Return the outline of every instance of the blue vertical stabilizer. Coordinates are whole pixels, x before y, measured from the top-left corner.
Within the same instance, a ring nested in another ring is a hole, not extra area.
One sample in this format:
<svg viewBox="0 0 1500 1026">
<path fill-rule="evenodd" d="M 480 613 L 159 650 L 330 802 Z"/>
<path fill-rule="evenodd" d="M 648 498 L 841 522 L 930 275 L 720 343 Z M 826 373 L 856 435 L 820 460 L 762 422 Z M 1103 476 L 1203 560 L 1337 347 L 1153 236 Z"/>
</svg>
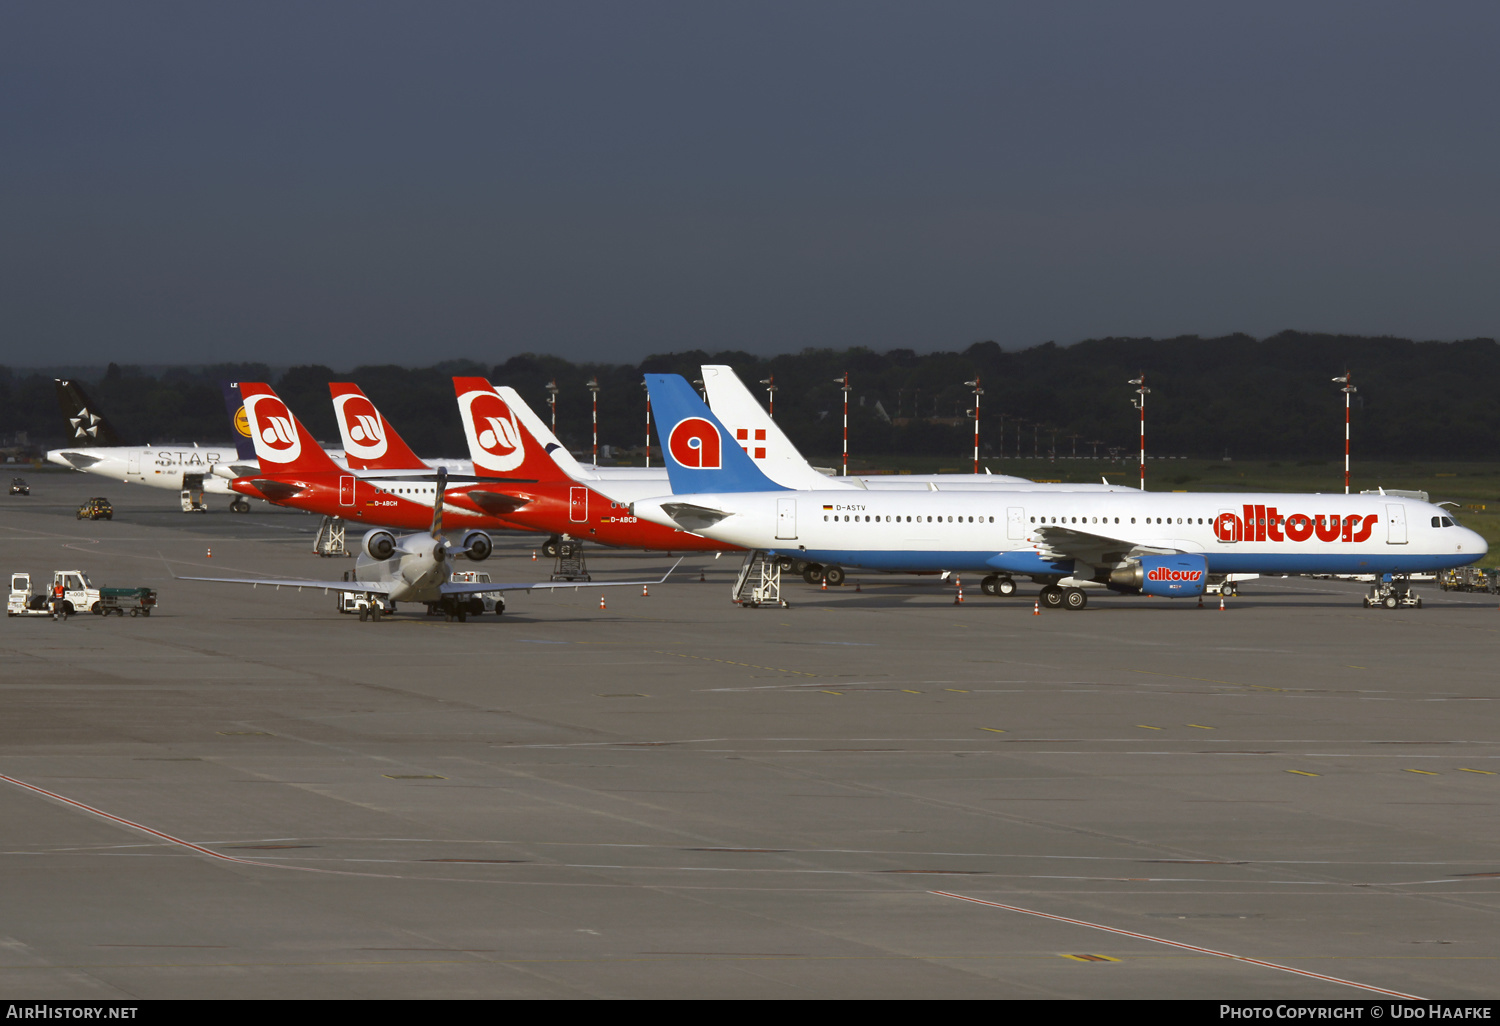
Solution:
<svg viewBox="0 0 1500 1026">
<path fill-rule="evenodd" d="M 778 491 L 787 490 L 763 474 L 684 378 L 678 375 L 649 374 L 645 376 L 673 494 Z"/>
</svg>

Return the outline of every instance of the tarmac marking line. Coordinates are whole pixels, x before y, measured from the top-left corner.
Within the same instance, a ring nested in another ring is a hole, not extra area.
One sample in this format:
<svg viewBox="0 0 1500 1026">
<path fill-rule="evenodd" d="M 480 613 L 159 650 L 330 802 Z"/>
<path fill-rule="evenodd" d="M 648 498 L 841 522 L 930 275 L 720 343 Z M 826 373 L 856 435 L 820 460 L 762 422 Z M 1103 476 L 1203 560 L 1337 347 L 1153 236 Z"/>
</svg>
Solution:
<svg viewBox="0 0 1500 1026">
<path fill-rule="evenodd" d="M 1424 775 L 1441 775 L 1432 771 L 1428 771 L 1412 768 L 1405 768 L 1404 771 Z"/>
<path fill-rule="evenodd" d="M 1425 999 L 1418 996 L 1252 958 L 1104 925 L 949 892 L 931 891 L 932 894 L 1084 927 L 1248 964 L 1265 967 L 1297 975 L 1351 987 L 1396 998 L 1421 1001 Z"/>
<path fill-rule="evenodd" d="M 1289 769 L 1284 772 L 1312 777 L 1318 777 L 1320 774 L 1292 769 Z"/>
</svg>

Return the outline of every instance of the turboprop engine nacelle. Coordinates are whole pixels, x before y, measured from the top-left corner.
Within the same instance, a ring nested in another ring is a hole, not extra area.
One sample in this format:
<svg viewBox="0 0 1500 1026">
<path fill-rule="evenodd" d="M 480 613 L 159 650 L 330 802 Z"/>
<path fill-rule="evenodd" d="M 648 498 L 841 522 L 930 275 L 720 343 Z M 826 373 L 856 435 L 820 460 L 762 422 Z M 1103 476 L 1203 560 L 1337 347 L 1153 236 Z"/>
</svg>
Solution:
<svg viewBox="0 0 1500 1026">
<path fill-rule="evenodd" d="M 1196 596 L 1204 594 L 1208 576 L 1206 560 L 1203 556 L 1185 555 L 1143 556 L 1137 565 L 1113 571 L 1110 575 L 1108 583 L 1112 586 L 1138 591 L 1143 594 L 1162 597 Z"/>
<path fill-rule="evenodd" d="M 463 547 L 468 558 L 475 561 L 481 561 L 487 558 L 492 552 L 492 542 L 490 537 L 486 532 L 475 530 L 465 534 L 463 538 Z"/>
<path fill-rule="evenodd" d="M 396 541 L 394 537 L 389 531 L 378 529 L 372 529 L 364 535 L 362 545 L 364 552 L 373 559 L 380 561 L 391 559 L 396 551 Z"/>
</svg>

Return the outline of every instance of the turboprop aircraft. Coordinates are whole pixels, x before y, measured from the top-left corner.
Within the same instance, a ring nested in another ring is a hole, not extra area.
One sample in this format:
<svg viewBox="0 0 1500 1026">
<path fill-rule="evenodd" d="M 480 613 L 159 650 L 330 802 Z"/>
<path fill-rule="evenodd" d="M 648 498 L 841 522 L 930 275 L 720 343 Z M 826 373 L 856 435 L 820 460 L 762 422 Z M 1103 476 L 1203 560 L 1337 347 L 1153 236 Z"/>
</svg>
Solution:
<svg viewBox="0 0 1500 1026">
<path fill-rule="evenodd" d="M 396 536 L 381 528 L 367 532 L 350 581 L 283 578 L 253 578 L 185 577 L 181 580 L 304 588 L 364 594 L 367 604 L 360 609 L 360 621 L 395 611 L 397 602 L 424 603 L 429 612 L 443 612 L 448 621 L 465 621 L 470 613 L 483 613 L 484 607 L 480 594 L 518 590 L 548 590 L 561 588 L 639 586 L 664 583 L 677 564 L 658 580 L 500 583 L 452 581 L 451 559 L 458 554 L 481 561 L 491 553 L 491 542 L 483 532 L 469 531 L 459 548 L 443 536 L 444 505 L 438 502 L 432 507 L 430 532 Z M 268 410 L 260 412 L 246 397 L 253 423 L 273 415 Z M 440 467 L 435 478 L 436 494 L 442 494 L 446 487 L 446 471 Z M 496 604 L 497 611 L 503 611 L 503 604 Z"/>
<path fill-rule="evenodd" d="M 477 482 L 449 490 L 448 501 L 453 508 L 467 508 L 499 517 L 520 528 L 552 534 L 549 546 L 565 534 L 611 546 L 672 551 L 728 551 L 737 547 L 673 527 L 642 521 L 630 514 L 623 496 L 660 494 L 661 480 L 612 478 L 609 485 L 615 500 L 567 476 L 557 462 L 563 458 L 576 467 L 576 463 L 557 443 L 545 448 L 535 433 L 547 429 L 512 388 L 497 390 L 483 377 L 454 377 L 453 384 Z"/>
<path fill-rule="evenodd" d="M 837 566 L 912 572 L 981 572 L 986 593 L 1012 594 L 1017 575 L 1042 584 L 1041 602 L 1081 610 L 1088 602 L 1085 586 L 1164 597 L 1201 596 L 1213 575 L 1240 573 L 1317 573 L 1374 575 L 1380 582 L 1365 599 L 1366 605 L 1415 605 L 1407 575 L 1466 565 L 1487 553 L 1483 537 L 1456 524 L 1444 509 L 1428 503 L 1379 495 L 1244 494 L 1117 492 L 901 492 L 795 491 L 778 488 L 758 468 L 682 377 L 676 375 L 646 375 L 674 494 L 632 503 L 632 513 L 657 523 L 673 525 L 751 549 Z"/>
<path fill-rule="evenodd" d="M 214 466 L 235 460 L 235 447 L 231 444 L 211 444 L 127 445 L 76 380 L 54 379 L 58 401 L 73 434 L 72 444 L 47 452 L 48 462 L 125 483 L 171 490 L 182 495 L 184 512 L 201 508 L 201 493 L 234 495 L 227 481 L 213 475 Z M 233 502 L 231 508 L 241 511 Z"/>
</svg>

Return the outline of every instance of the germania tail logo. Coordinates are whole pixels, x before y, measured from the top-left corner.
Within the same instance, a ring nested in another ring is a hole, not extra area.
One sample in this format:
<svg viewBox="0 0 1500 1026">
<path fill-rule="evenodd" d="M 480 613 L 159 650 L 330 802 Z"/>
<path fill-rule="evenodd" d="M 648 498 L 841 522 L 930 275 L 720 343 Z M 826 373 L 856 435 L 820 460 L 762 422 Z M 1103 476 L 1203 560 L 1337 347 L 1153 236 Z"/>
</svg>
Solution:
<svg viewBox="0 0 1500 1026">
<path fill-rule="evenodd" d="M 670 456 L 684 467 L 695 469 L 722 469 L 721 441 L 719 433 L 711 421 L 698 417 L 690 417 L 678 422 L 669 432 L 667 446 Z"/>
<path fill-rule="evenodd" d="M 503 472 L 514 470 L 524 462 L 526 453 L 521 430 L 515 415 L 494 391 L 473 390 L 460 396 L 459 403 L 472 454 L 489 470 Z"/>
<path fill-rule="evenodd" d="M 283 402 L 276 395 L 260 394 L 246 398 L 244 408 L 258 456 L 275 463 L 294 463 L 301 454 L 301 445 L 292 415 Z"/>
<path fill-rule="evenodd" d="M 378 412 L 368 398 L 360 394 L 352 393 L 338 396 L 333 401 L 345 435 L 346 447 L 351 454 L 365 460 L 377 459 L 387 454 L 388 444 Z"/>
</svg>

